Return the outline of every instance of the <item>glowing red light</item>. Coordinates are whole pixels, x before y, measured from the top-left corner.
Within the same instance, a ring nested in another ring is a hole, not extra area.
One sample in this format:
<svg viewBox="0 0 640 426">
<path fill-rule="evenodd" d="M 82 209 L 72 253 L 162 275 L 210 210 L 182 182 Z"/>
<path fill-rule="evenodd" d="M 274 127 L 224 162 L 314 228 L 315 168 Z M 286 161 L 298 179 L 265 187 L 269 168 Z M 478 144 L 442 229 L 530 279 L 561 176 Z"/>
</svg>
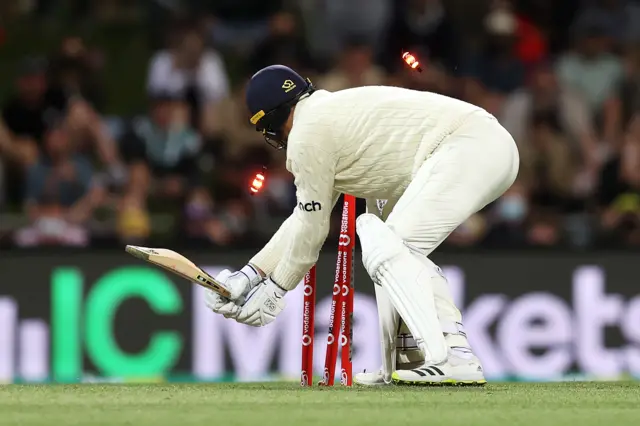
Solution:
<svg viewBox="0 0 640 426">
<path fill-rule="evenodd" d="M 420 67 L 420 63 L 415 56 L 408 52 L 404 52 L 406 53 L 403 53 L 402 58 L 406 64 L 410 66 L 412 69 L 416 69 L 417 71 L 422 72 L 422 70 Z"/>
<path fill-rule="evenodd" d="M 250 191 L 252 195 L 258 193 L 264 186 L 265 176 L 264 169 L 263 172 L 257 173 L 251 182 L 250 187 Z"/>
</svg>

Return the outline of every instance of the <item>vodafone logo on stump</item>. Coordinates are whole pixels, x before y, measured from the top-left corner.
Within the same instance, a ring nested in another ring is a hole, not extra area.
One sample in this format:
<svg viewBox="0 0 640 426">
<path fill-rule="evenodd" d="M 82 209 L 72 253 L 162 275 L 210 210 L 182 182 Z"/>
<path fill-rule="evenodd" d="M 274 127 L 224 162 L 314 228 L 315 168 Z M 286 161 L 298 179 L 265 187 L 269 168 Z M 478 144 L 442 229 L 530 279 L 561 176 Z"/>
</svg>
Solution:
<svg viewBox="0 0 640 426">
<path fill-rule="evenodd" d="M 306 372 L 302 372 L 301 375 L 301 379 L 300 383 L 302 387 L 308 386 L 309 382 L 309 378 L 307 373 Z"/>
<path fill-rule="evenodd" d="M 344 234 L 340 234 L 339 236 L 339 240 L 338 245 L 343 247 L 348 246 L 351 244 L 351 239 L 348 235 Z"/>
<path fill-rule="evenodd" d="M 304 307 L 303 320 L 303 332 L 302 343 L 304 346 L 308 346 L 312 343 L 312 339 L 310 335 L 311 329 L 311 304 L 309 301 L 305 301 Z"/>
</svg>

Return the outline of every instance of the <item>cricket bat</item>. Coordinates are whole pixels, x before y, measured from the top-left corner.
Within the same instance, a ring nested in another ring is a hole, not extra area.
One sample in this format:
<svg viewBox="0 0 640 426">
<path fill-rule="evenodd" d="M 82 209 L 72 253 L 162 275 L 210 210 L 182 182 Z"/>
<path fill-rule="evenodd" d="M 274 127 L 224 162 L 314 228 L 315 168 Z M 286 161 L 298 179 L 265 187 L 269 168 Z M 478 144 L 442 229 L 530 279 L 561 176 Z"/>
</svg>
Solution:
<svg viewBox="0 0 640 426">
<path fill-rule="evenodd" d="M 224 297 L 230 297 L 230 291 L 187 258 L 176 252 L 168 249 L 140 247 L 141 246 L 126 245 L 126 252 L 136 257 L 165 269 L 189 281 L 211 290 Z"/>
</svg>

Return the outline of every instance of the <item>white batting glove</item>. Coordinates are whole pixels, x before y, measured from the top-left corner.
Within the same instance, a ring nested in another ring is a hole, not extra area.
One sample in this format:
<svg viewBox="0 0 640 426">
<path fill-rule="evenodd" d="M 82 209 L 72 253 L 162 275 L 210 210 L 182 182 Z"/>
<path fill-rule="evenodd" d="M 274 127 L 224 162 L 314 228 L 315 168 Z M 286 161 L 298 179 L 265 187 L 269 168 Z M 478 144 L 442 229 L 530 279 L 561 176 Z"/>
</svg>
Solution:
<svg viewBox="0 0 640 426">
<path fill-rule="evenodd" d="M 257 270 L 250 265 L 246 265 L 239 271 L 231 273 L 229 270 L 224 270 L 218 274 L 215 278 L 229 290 L 231 294 L 228 299 L 235 301 L 238 305 L 242 305 L 248 293 L 261 282 L 263 281 L 263 277 L 259 274 Z"/>
<path fill-rule="evenodd" d="M 246 295 L 264 279 L 259 274 L 251 265 L 247 265 L 239 271 L 234 273 L 226 269 L 221 272 L 214 278 L 224 285 L 231 293 L 231 298 L 226 298 L 210 290 L 205 290 L 205 304 L 213 311 L 223 315 L 227 318 L 234 318 L 239 311 L 240 307 L 245 301 Z"/>
<path fill-rule="evenodd" d="M 235 318 L 240 310 L 240 307 L 236 303 L 229 300 L 230 299 L 225 298 L 210 290 L 205 290 L 205 304 L 214 312 L 222 315 L 226 318 Z"/>
<path fill-rule="evenodd" d="M 273 322 L 286 306 L 284 295 L 288 292 L 276 284 L 270 277 L 265 281 L 251 293 L 250 293 L 246 302 L 240 309 L 240 311 L 234 314 L 237 322 L 249 325 L 255 327 L 261 327 Z"/>
<path fill-rule="evenodd" d="M 227 318 L 235 318 L 235 315 L 239 312 L 239 308 L 235 303 L 213 291 L 205 288 L 205 303 L 210 309 L 216 313 L 224 315 Z M 232 273 L 230 270 L 224 270 L 216 276 L 216 279 L 224 283 Z"/>
</svg>

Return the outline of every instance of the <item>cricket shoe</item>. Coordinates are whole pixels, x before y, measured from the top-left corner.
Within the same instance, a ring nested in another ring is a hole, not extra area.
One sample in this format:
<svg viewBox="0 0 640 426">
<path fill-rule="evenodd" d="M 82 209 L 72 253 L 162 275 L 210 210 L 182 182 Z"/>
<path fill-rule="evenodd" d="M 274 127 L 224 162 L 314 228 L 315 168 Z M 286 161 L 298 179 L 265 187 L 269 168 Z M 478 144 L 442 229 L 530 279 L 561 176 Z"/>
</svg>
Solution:
<svg viewBox="0 0 640 426">
<path fill-rule="evenodd" d="M 356 384 L 362 386 L 374 386 L 391 385 L 391 382 L 388 383 L 384 381 L 384 378 L 382 368 L 374 372 L 366 372 L 358 373 L 354 376 L 353 381 Z"/>
<path fill-rule="evenodd" d="M 411 370 L 398 370 L 392 373 L 392 380 L 395 384 L 402 385 L 458 385 L 481 386 L 487 383 L 483 374 L 483 370 L 479 360 L 470 350 L 459 350 L 455 349 L 450 350 L 447 360 L 439 364 L 426 363 L 422 366 Z"/>
</svg>

